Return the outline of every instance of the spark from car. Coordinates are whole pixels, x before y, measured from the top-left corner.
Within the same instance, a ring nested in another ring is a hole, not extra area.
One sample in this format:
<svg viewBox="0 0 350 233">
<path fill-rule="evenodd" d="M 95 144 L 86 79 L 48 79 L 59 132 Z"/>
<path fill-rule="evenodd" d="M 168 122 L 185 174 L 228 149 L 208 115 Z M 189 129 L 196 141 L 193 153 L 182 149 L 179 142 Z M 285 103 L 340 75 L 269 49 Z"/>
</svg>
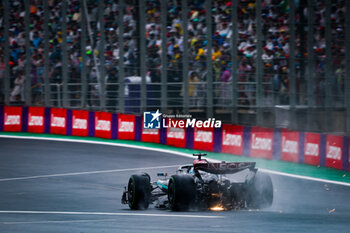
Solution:
<svg viewBox="0 0 350 233">
<path fill-rule="evenodd" d="M 220 205 L 218 205 L 211 207 L 210 210 L 213 211 L 223 211 L 226 209 L 224 207 Z"/>
</svg>

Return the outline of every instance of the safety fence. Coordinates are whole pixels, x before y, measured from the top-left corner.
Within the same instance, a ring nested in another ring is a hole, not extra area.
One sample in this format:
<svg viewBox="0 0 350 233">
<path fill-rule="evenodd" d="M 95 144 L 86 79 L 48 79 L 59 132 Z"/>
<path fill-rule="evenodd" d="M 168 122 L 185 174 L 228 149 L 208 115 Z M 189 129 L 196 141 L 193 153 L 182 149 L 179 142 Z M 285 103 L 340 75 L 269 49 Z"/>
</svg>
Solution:
<svg viewBox="0 0 350 233">
<path fill-rule="evenodd" d="M 20 1 L 8 0 L 0 4 L 0 104 L 10 106 L 24 105 L 134 114 L 160 109 L 164 113 L 176 113 L 191 114 L 203 119 L 214 117 L 226 123 L 276 128 L 287 128 L 299 131 L 305 130 L 315 132 L 338 132 L 350 137 L 350 45 L 350 7 L 350 1 L 338 0 L 281 1 L 253 0 L 130 0 Z"/>
<path fill-rule="evenodd" d="M 143 129 L 143 117 L 126 114 L 117 114 L 97 111 L 73 110 L 61 108 L 0 106 L 0 131 L 13 132 L 23 132 L 56 134 L 74 136 L 93 137 L 141 141 L 191 149 L 225 153 L 260 158 L 329 167 L 341 170 L 350 171 L 350 146 L 349 137 L 329 134 L 290 131 L 286 129 L 276 129 L 225 124 L 220 128 L 180 128 L 173 125 L 167 128 L 163 127 L 159 129 Z M 180 119 L 172 119 L 173 122 Z"/>
</svg>

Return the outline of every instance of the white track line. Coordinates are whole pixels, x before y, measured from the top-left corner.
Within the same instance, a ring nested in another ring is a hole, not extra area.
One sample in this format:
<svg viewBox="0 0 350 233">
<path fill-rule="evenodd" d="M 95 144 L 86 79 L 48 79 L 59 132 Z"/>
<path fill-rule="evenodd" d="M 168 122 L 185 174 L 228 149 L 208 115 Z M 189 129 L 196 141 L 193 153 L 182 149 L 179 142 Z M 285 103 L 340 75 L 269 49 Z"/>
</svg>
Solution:
<svg viewBox="0 0 350 233">
<path fill-rule="evenodd" d="M 2 210 L 1 209 L 0 214 L 44 214 L 49 215 L 47 214 L 54 215 L 88 215 L 109 216 L 140 216 L 161 217 L 168 217 L 187 218 L 224 218 L 224 216 L 201 215 L 179 214 L 156 214 L 146 213 L 124 212 L 76 212 L 54 211 L 10 211 Z"/>
<path fill-rule="evenodd" d="M 60 220 L 36 221 L 17 222 L 2 222 L 3 224 L 8 225 L 12 225 L 29 224 L 40 224 L 57 223 L 82 223 L 99 222 L 116 221 L 116 219 L 93 219 L 91 220 Z"/>
<path fill-rule="evenodd" d="M 66 173 L 56 174 L 44 175 L 32 176 L 22 177 L 6 178 L 0 179 L 0 182 L 8 181 L 23 180 L 33 179 L 42 178 L 58 177 L 69 176 L 83 175 L 98 174 L 110 173 L 121 172 L 129 171 L 146 170 L 156 169 L 165 168 L 179 167 L 181 165 L 172 165 L 168 166 L 161 166 L 153 167 L 133 168 L 122 169 L 108 170 L 93 171 L 83 172 Z"/>
<path fill-rule="evenodd" d="M 113 146 L 117 146 L 137 149 L 155 151 L 165 153 L 175 154 L 181 156 L 186 157 L 193 158 L 192 154 L 189 154 L 170 150 L 164 149 L 147 147 L 143 146 L 133 145 L 118 143 L 105 142 L 95 141 L 84 140 L 74 139 L 54 138 L 44 137 L 22 136 L 6 135 L 0 135 L 0 138 L 6 138 L 23 139 L 46 140 L 56 141 L 71 142 L 83 143 L 96 144 Z M 346 186 L 350 186 L 350 183 L 343 182 L 324 179 L 310 177 L 308 176 L 297 175 L 281 172 L 265 169 L 260 169 L 259 167 L 259 171 L 260 170 L 267 173 L 278 175 L 301 179 L 314 181 L 334 184 Z M 219 160 L 211 159 L 207 159 L 210 161 L 217 161 Z"/>
</svg>

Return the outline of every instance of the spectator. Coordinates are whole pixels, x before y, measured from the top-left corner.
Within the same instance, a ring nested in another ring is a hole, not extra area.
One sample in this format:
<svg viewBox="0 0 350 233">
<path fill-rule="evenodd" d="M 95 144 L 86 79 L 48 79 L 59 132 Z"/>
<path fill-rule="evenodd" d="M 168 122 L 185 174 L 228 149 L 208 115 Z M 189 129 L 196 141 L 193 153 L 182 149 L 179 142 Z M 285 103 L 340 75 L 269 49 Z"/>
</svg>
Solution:
<svg viewBox="0 0 350 233">
<path fill-rule="evenodd" d="M 24 92 L 25 76 L 23 71 L 21 70 L 22 71 L 17 71 L 16 76 L 16 78 L 14 82 L 15 85 L 11 93 L 10 98 L 10 102 L 15 102 L 19 100 L 19 101 L 24 102 Z"/>
<path fill-rule="evenodd" d="M 167 29 L 168 79 L 180 83 L 182 79 L 182 60 L 184 43 L 188 43 L 188 59 L 191 64 L 190 72 L 196 72 L 200 81 L 206 82 L 206 71 L 201 68 L 206 67 L 207 43 L 206 31 L 208 26 L 212 28 L 213 58 L 215 80 L 220 82 L 228 63 L 232 59 L 229 54 L 232 47 L 232 30 L 231 7 L 232 1 L 228 0 L 212 1 L 212 7 L 213 25 L 206 25 L 206 11 L 204 6 L 205 0 L 188 0 L 188 42 L 183 41 L 183 33 L 181 1 L 175 0 L 168 0 L 167 5 Z M 288 5 L 287 1 L 263 0 L 262 5 L 263 60 L 265 73 L 263 77 L 266 93 L 281 92 L 289 94 L 289 86 L 274 85 L 275 73 L 279 77 L 284 75 L 282 67 L 288 67 L 289 45 Z M 44 57 L 43 40 L 43 20 L 44 12 L 41 0 L 30 1 L 30 57 L 25 57 L 25 44 L 24 1 L 9 0 L 10 10 L 9 37 L 10 47 L 10 74 L 23 69 L 25 62 L 31 60 L 32 85 L 34 89 L 41 83 L 43 66 L 44 62 L 38 62 Z M 116 66 L 120 60 L 124 62 L 125 72 L 127 76 L 138 72 L 139 61 L 136 0 L 125 1 L 126 6 L 122 22 L 117 21 L 118 12 L 118 0 L 105 0 L 105 7 L 104 11 L 106 42 L 106 67 Z M 238 50 L 239 79 L 238 90 L 246 93 L 242 96 L 250 96 L 250 91 L 254 90 L 254 77 L 256 70 L 256 29 L 255 0 L 238 0 L 237 5 L 238 44 L 233 48 Z M 345 49 L 345 0 L 336 0 L 331 2 L 332 74 L 337 76 L 332 93 L 334 96 L 343 95 L 342 86 L 344 82 L 344 73 Z M 68 74 L 74 76 L 68 84 L 78 86 L 80 82 L 82 55 L 80 49 L 81 31 L 80 27 L 82 7 L 79 0 L 67 1 L 67 44 L 69 69 Z M 150 72 L 153 82 L 160 82 L 160 76 L 161 34 L 160 1 L 152 1 L 146 0 L 146 26 L 147 54 L 146 63 L 151 65 L 146 72 Z M 50 44 L 49 59 L 49 70 L 55 77 L 59 77 L 57 66 L 62 59 L 61 44 L 63 39 L 62 35 L 61 0 L 50 0 L 49 5 L 49 40 Z M 325 76 L 323 66 L 325 59 L 325 5 L 323 1 L 317 0 L 315 6 L 314 39 L 315 43 L 314 49 L 317 71 L 317 76 L 321 81 Z M 100 41 L 100 30 L 98 22 L 98 1 L 84 1 L 88 10 L 89 35 L 92 39 L 88 38 L 87 43 L 88 69 L 96 65 L 92 55 L 99 53 L 96 49 Z M 296 33 L 295 39 L 297 54 L 297 77 L 299 85 L 304 82 L 306 57 L 304 33 Z M 307 13 L 304 9 L 303 1 L 298 1 L 296 5 L 296 26 L 298 30 L 303 31 L 307 20 Z M 118 36 L 124 36 L 124 57 L 119 59 L 119 51 Z M 4 54 L 4 37 L 0 31 L 0 54 Z M 122 23 L 124 28 L 124 35 L 118 35 L 118 26 Z M 217 85 L 216 92 L 220 93 L 221 87 Z M 198 97 L 200 94 L 202 88 L 198 86 Z M 15 79 L 11 79 L 11 86 L 14 86 Z M 3 22 L 3 15 L 0 15 L 0 22 Z M 254 100 L 248 102 L 254 105 Z M 154 48 L 155 52 L 148 51 Z M 325 92 L 320 90 L 319 95 Z M 325 85 L 320 85 L 321 90 Z"/>
</svg>

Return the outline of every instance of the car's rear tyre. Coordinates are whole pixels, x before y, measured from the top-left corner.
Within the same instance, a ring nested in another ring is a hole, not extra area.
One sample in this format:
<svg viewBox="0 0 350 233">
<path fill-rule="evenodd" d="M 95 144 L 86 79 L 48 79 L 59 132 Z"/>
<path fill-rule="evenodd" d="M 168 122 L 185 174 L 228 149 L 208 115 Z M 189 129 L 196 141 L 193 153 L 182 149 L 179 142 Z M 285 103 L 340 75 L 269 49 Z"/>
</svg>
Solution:
<svg viewBox="0 0 350 233">
<path fill-rule="evenodd" d="M 269 175 L 264 173 L 258 172 L 257 172 L 254 178 L 252 183 L 248 189 L 248 199 L 247 201 L 248 207 L 261 209 L 259 208 L 265 208 L 271 206 L 273 201 L 273 186 L 272 181 Z"/>
<path fill-rule="evenodd" d="M 169 181 L 168 190 L 168 198 L 170 206 L 170 209 L 174 211 L 184 211 L 189 210 L 189 209 L 194 202 L 195 201 L 196 191 L 195 183 L 193 177 L 189 175 L 172 175 Z"/>
<path fill-rule="evenodd" d="M 151 189 L 150 178 L 148 174 L 144 174 L 140 175 L 136 174 L 138 175 L 132 175 L 129 180 L 128 185 L 128 203 L 130 208 L 134 210 L 139 210 L 146 209 L 148 208 L 151 194 Z"/>
</svg>

